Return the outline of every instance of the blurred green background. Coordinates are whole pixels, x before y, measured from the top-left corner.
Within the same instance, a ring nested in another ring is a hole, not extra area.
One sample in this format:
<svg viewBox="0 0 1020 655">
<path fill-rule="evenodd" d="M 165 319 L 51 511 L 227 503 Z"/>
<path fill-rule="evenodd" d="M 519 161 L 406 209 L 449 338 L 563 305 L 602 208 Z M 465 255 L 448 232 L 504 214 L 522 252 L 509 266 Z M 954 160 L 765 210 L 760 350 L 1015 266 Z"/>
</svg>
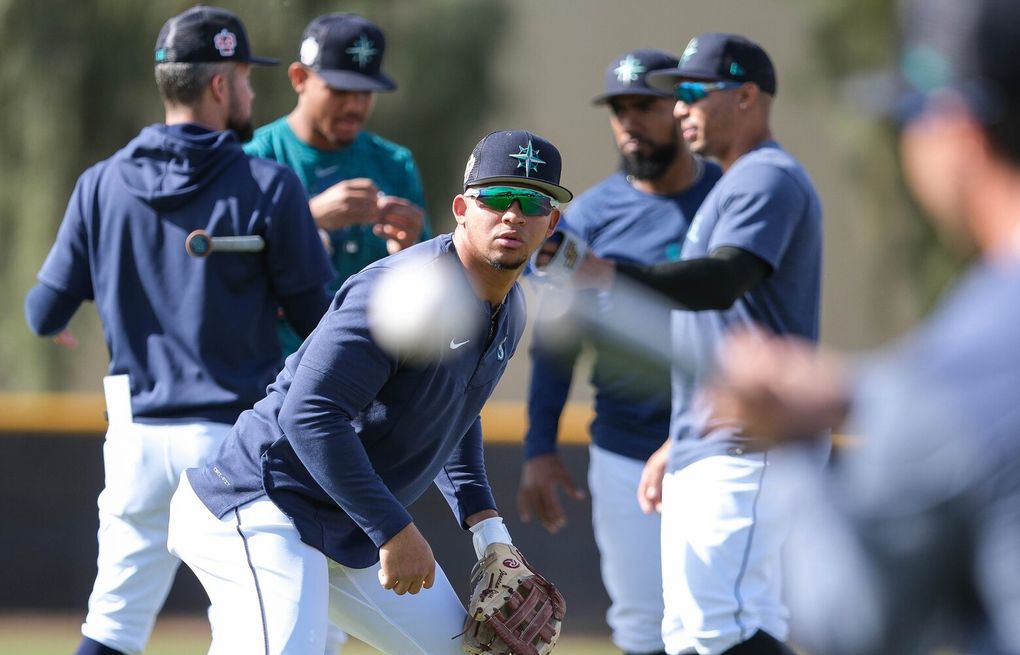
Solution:
<svg viewBox="0 0 1020 655">
<path fill-rule="evenodd" d="M 340 3 L 317 0 L 222 1 L 245 20 L 256 51 L 293 61 L 303 26 L 318 13 L 347 9 L 370 17 L 384 28 L 389 42 L 384 67 L 400 84 L 397 93 L 381 94 L 369 128 L 412 149 L 423 173 L 430 215 L 436 231 L 449 230 L 449 199 L 457 191 L 467 153 L 481 135 L 497 128 L 527 128 L 549 137 L 564 152 L 564 182 L 579 192 L 611 172 L 617 163 L 604 108 L 590 106 L 589 99 L 599 92 L 604 68 L 621 52 L 638 47 L 658 47 L 680 54 L 691 35 L 710 30 L 743 32 L 758 40 L 773 55 L 780 77 L 774 125 L 778 139 L 807 165 L 825 202 L 827 235 L 822 339 L 841 348 L 857 349 L 879 344 L 915 322 L 954 268 L 901 192 L 891 128 L 861 115 L 858 105 L 842 91 L 844 77 L 889 64 L 893 0 L 635 0 L 365 0 Z M 152 79 L 151 50 L 160 24 L 192 2 L 119 0 L 0 0 L 0 285 L 0 370 L 0 391 L 98 390 L 107 356 L 94 311 L 86 305 L 71 323 L 82 345 L 70 352 L 28 333 L 21 304 L 53 239 L 77 174 L 126 143 L 143 125 L 162 120 L 162 110 Z M 289 111 L 295 100 L 282 66 L 254 72 L 256 124 L 263 123 Z M 504 399 L 523 399 L 526 360 L 516 360 L 497 394 Z"/>
</svg>

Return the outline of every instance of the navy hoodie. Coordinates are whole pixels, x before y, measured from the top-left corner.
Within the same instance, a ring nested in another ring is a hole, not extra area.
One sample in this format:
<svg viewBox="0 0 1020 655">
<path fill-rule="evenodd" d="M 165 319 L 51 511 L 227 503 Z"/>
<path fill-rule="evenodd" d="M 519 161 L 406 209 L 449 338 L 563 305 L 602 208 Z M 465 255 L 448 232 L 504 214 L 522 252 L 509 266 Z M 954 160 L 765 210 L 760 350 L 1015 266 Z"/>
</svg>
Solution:
<svg viewBox="0 0 1020 655">
<path fill-rule="evenodd" d="M 298 178 L 288 169 L 270 161 L 246 157 L 233 131 L 214 131 L 196 124 L 163 125 L 150 125 L 116 154 L 86 170 L 78 180 L 53 246 L 38 275 L 39 284 L 57 293 L 41 297 L 76 301 L 95 300 L 110 355 L 109 373 L 130 375 L 133 413 L 138 421 L 206 420 L 229 423 L 261 397 L 275 374 L 281 355 L 274 325 L 280 298 L 327 284 L 333 276 Z M 261 235 L 266 246 L 260 253 L 215 253 L 203 259 L 186 253 L 185 237 L 198 228 L 216 236 Z M 27 303 L 28 322 L 36 326 L 52 305 Z"/>
</svg>

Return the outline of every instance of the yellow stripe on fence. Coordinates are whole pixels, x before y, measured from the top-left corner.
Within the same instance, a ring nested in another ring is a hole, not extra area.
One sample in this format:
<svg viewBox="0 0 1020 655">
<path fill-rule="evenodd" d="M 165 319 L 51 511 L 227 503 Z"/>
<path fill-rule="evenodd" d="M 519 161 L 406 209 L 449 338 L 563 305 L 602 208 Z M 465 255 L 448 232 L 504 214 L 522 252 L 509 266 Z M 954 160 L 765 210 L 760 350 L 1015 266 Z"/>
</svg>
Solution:
<svg viewBox="0 0 1020 655">
<path fill-rule="evenodd" d="M 28 433 L 57 434 L 69 436 L 101 436 L 106 431 L 105 404 L 101 393 L 0 393 L 0 433 Z M 525 403 L 512 401 L 490 401 L 482 411 L 483 431 L 486 442 L 510 444 L 522 442 L 527 424 Z M 569 402 L 561 416 L 559 442 L 566 444 L 585 444 L 589 441 L 588 426 L 592 418 L 590 405 Z M 833 442 L 838 446 L 851 445 L 854 439 L 845 435 L 836 435 Z"/>
</svg>

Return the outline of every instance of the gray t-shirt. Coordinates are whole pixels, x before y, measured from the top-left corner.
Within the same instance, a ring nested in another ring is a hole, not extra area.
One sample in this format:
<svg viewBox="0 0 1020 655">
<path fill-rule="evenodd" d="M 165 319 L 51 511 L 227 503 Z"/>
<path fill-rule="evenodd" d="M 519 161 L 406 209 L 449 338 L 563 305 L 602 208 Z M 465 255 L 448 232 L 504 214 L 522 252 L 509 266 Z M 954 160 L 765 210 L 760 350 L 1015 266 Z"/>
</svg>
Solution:
<svg viewBox="0 0 1020 655">
<path fill-rule="evenodd" d="M 975 268 L 925 327 L 863 369 L 853 402 L 852 431 L 863 436 L 861 448 L 847 452 L 833 482 L 832 493 L 802 522 L 790 544 L 794 576 L 790 586 L 793 615 L 801 618 L 800 640 L 808 651 L 835 654 L 935 652 L 935 644 L 954 646 L 952 653 L 1020 653 L 1020 349 L 1020 264 L 983 264 Z M 799 494 L 805 501 L 818 495 Z"/>
<path fill-rule="evenodd" d="M 682 260 L 706 257 L 722 246 L 736 247 L 756 255 L 771 266 L 771 274 L 758 285 L 737 299 L 729 310 L 673 311 L 671 324 L 673 354 L 671 438 L 675 440 L 671 452 L 669 470 L 676 470 L 695 460 L 739 448 L 738 439 L 724 429 L 706 434 L 706 410 L 695 402 L 696 389 L 711 376 L 721 338 L 737 325 L 760 326 L 779 334 L 791 334 L 815 341 L 818 336 L 822 242 L 822 209 L 813 184 L 803 167 L 775 141 L 769 141 L 740 157 L 724 175 L 702 203 L 688 231 L 681 253 Z"/>
</svg>

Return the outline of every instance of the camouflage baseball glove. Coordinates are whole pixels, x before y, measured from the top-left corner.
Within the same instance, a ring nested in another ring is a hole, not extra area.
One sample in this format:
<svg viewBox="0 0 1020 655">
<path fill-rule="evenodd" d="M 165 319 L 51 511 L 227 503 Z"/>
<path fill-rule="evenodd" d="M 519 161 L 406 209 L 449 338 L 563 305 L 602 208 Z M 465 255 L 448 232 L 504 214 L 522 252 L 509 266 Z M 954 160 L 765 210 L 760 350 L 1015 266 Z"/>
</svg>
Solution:
<svg viewBox="0 0 1020 655">
<path fill-rule="evenodd" d="M 552 650 L 559 636 L 565 611 L 565 601 L 553 584 L 531 569 L 516 547 L 502 543 L 492 543 L 485 550 L 483 557 L 474 566 L 471 576 L 471 595 L 465 632 L 463 636 L 463 651 L 473 655 L 544 655 Z"/>
</svg>

